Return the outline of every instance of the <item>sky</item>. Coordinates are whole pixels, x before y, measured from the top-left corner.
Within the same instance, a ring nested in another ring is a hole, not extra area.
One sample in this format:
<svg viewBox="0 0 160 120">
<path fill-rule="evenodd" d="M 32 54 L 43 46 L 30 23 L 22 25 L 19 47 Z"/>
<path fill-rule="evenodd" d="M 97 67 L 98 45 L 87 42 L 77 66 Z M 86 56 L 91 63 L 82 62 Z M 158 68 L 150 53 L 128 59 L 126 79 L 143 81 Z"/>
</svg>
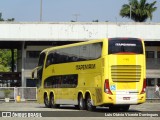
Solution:
<svg viewBox="0 0 160 120">
<path fill-rule="evenodd" d="M 122 18 L 119 14 L 121 8 L 123 4 L 127 4 L 129 0 L 42 0 L 43 1 L 42 8 L 42 21 L 45 22 L 69 22 L 72 20 L 76 21 L 76 17 L 78 22 L 90 22 L 94 20 L 97 20 L 101 22 L 109 21 L 110 22 L 130 22 L 131 20 L 127 18 Z M 15 21 L 22 22 L 36 22 L 40 21 L 40 2 L 41 0 L 0 0 L 0 11 L 2 14 L 2 18 L 6 19 L 11 18 L 15 18 Z M 153 17 L 151 21 L 149 20 L 146 22 L 160 22 L 160 0 L 156 0 L 157 1 L 156 7 L 158 7 L 156 11 L 154 12 Z M 147 2 L 152 3 L 150 2 L 156 1 L 154 0 L 147 0 Z"/>
</svg>

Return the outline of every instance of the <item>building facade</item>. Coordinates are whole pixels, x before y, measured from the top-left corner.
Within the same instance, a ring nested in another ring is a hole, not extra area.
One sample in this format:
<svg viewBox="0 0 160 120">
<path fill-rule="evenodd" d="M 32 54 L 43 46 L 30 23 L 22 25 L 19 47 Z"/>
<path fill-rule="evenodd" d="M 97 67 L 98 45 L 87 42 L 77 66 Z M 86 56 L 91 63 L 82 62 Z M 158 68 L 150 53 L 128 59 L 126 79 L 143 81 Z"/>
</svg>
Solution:
<svg viewBox="0 0 160 120">
<path fill-rule="evenodd" d="M 146 54 L 147 74 L 146 72 L 147 78 L 147 86 L 154 87 L 158 83 L 160 86 L 160 33 L 159 35 L 160 27 L 160 23 L 125 23 L 93 22 L 81 23 L 77 22 L 61 23 L 30 23 L 4 22 L 0 22 L 0 49 L 17 49 L 18 58 L 17 59 L 17 72 L 21 72 L 21 86 L 34 86 L 34 82 L 31 79 L 31 70 L 37 66 L 39 53 L 44 49 L 53 46 L 68 44 L 76 42 L 89 40 L 106 38 L 119 37 L 129 37 L 140 38 L 144 39 L 146 48 Z"/>
</svg>

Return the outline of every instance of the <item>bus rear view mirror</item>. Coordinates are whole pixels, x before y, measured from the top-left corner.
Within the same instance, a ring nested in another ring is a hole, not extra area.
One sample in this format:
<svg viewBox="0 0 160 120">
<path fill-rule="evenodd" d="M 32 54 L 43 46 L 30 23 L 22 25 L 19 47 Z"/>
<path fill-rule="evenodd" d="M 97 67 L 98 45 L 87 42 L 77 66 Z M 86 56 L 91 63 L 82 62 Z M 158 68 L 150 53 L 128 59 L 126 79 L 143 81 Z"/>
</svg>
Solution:
<svg viewBox="0 0 160 120">
<path fill-rule="evenodd" d="M 37 67 L 33 69 L 31 73 L 31 79 L 37 79 L 37 69 L 40 67 Z"/>
</svg>

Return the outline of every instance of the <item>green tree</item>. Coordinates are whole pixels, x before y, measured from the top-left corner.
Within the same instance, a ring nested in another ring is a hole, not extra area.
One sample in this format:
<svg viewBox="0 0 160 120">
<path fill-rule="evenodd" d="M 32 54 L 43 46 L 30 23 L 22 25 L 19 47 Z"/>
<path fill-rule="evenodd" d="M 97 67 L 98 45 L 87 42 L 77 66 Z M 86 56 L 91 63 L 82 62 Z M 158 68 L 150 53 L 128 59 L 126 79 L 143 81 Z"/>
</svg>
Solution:
<svg viewBox="0 0 160 120">
<path fill-rule="evenodd" d="M 1 49 L 0 52 L 0 71 L 2 72 L 6 72 L 10 71 L 10 69 L 9 65 L 10 63 L 9 64 L 10 61 L 11 52 L 7 49 Z"/>
<path fill-rule="evenodd" d="M 97 20 L 93 20 L 92 22 L 99 22 L 98 18 Z"/>
<path fill-rule="evenodd" d="M 0 72 L 10 72 L 11 70 L 11 62 L 12 64 L 11 60 L 12 62 L 12 56 L 11 58 L 12 54 L 11 56 L 11 50 L 9 49 L 0 49 Z M 16 64 L 17 56 L 17 50 L 14 50 L 14 60 Z"/>
<path fill-rule="evenodd" d="M 139 0 L 141 1 L 135 0 L 129 0 L 129 3 L 128 4 L 124 4 L 122 7 L 120 11 L 120 16 L 130 18 L 136 22 L 144 22 L 149 18 L 151 20 L 152 20 L 152 16 L 153 12 L 158 8 L 156 6 L 155 8 L 156 1 L 155 1 L 151 3 L 147 3 L 147 1 L 145 0 Z M 131 17 L 130 14 L 130 9 L 131 11 Z"/>
<path fill-rule="evenodd" d="M 16 19 L 13 18 L 9 18 L 11 19 L 7 19 L 6 21 L 14 21 Z"/>
<path fill-rule="evenodd" d="M 2 17 L 2 13 L 0 13 L 0 21 L 12 21 L 16 20 L 14 18 L 10 18 L 6 20 L 3 19 Z"/>
</svg>

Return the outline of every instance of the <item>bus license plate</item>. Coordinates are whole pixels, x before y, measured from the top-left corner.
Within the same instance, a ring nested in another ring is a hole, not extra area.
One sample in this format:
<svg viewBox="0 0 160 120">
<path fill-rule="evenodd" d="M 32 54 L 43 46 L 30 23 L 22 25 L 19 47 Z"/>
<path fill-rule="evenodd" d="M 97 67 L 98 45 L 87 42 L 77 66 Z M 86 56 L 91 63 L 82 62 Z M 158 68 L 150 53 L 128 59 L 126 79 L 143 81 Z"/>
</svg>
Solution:
<svg viewBox="0 0 160 120">
<path fill-rule="evenodd" d="M 123 100 L 130 100 L 130 97 L 123 97 Z"/>
</svg>

